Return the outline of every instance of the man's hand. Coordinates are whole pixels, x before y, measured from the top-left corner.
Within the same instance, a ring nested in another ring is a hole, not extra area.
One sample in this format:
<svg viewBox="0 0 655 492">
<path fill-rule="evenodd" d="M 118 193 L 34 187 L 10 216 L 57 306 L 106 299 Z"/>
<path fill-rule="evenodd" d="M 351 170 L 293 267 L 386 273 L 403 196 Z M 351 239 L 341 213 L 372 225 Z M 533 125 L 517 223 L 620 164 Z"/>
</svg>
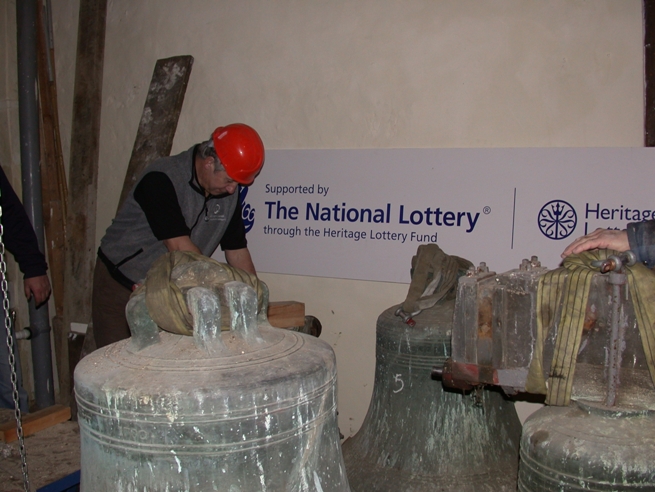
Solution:
<svg viewBox="0 0 655 492">
<path fill-rule="evenodd" d="M 612 249 L 621 252 L 626 251 L 630 249 L 628 238 L 626 230 L 612 230 L 599 228 L 589 234 L 578 238 L 569 245 L 561 255 L 562 259 L 571 254 L 576 254 L 586 250 L 597 249 Z"/>
<path fill-rule="evenodd" d="M 162 241 L 165 246 L 169 252 L 174 251 L 189 251 L 201 254 L 203 253 L 200 250 L 191 240 L 189 236 L 181 236 L 177 237 L 171 238 Z"/>
<path fill-rule="evenodd" d="M 25 295 L 28 301 L 33 296 L 37 307 L 47 300 L 51 292 L 51 286 L 47 275 L 40 276 L 34 277 L 24 279 L 24 289 Z"/>
</svg>

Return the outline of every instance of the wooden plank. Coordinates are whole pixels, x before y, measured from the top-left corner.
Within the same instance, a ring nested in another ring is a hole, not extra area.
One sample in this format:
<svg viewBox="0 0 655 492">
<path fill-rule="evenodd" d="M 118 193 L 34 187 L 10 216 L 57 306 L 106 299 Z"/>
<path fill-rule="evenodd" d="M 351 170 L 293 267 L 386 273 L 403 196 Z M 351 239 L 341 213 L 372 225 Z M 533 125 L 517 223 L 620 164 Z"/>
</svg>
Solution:
<svg viewBox="0 0 655 492">
<path fill-rule="evenodd" d="M 70 363 L 66 366 L 69 370 L 68 376 L 70 381 L 74 381 L 74 370 L 77 364 L 82 359 L 82 352 L 85 340 L 85 335 L 71 332 L 68 338 L 68 351 Z M 77 406 L 76 403 L 71 405 L 71 419 L 75 421 L 77 420 Z M 74 400 L 74 391 L 71 396 L 71 400 Z"/>
<path fill-rule="evenodd" d="M 41 173 L 42 213 L 46 240 L 45 244 L 55 309 L 55 315 L 52 320 L 52 324 L 58 382 L 60 388 L 70 386 L 68 373 L 69 361 L 66 349 L 66 334 L 63 330 L 65 254 L 66 240 L 66 223 L 68 200 L 68 194 L 60 135 L 55 67 L 55 57 L 50 4 L 48 0 L 43 5 L 42 1 L 37 1 L 37 55 L 39 102 L 41 125 Z M 68 403 L 68 397 L 64 397 L 64 402 Z M 62 401 L 60 392 L 58 402 Z"/>
<path fill-rule="evenodd" d="M 37 2 L 41 8 L 37 8 L 37 57 L 42 149 L 41 172 L 43 218 L 46 237 L 46 247 L 48 256 L 49 272 L 57 316 L 63 316 L 63 304 L 65 251 L 67 200 L 67 188 L 59 128 L 58 108 L 54 64 L 54 50 L 51 37 L 51 27 L 48 21 L 50 17 L 41 2 Z"/>
<path fill-rule="evenodd" d="M 71 363 L 68 348 L 68 331 L 64 329 L 63 316 L 54 316 L 52 319 L 52 326 L 56 360 L 57 366 L 57 377 L 59 384 L 59 393 L 56 402 L 61 404 L 68 405 L 73 398 L 71 393 L 72 389 L 72 379 L 70 367 Z"/>
<path fill-rule="evenodd" d="M 33 413 L 23 415 L 22 422 L 23 435 L 28 436 L 55 425 L 62 422 L 70 420 L 71 414 L 70 408 L 62 405 L 55 405 Z M 12 442 L 17 440 L 16 420 L 11 420 L 0 425 L 0 439 L 6 443 Z"/>
<path fill-rule="evenodd" d="M 65 298 L 63 328 L 67 340 L 71 322 L 89 323 L 91 319 L 91 292 L 93 272 L 96 256 L 95 235 L 100 123 L 107 4 L 107 0 L 80 0 L 78 30 L 69 172 L 69 208 L 67 220 L 67 235 L 64 292 Z M 62 378 L 66 381 L 60 389 L 62 403 L 69 403 L 71 391 L 70 378 Z M 62 343 L 62 348 L 67 349 L 67 343 Z"/>
<path fill-rule="evenodd" d="M 147 166 L 157 158 L 170 155 L 173 141 L 193 63 L 193 56 L 185 55 L 158 60 L 156 62 L 134 145 L 119 201 L 118 208 L 122 205 L 139 176 Z"/>
<path fill-rule="evenodd" d="M 644 144 L 647 148 L 655 146 L 655 0 L 643 0 L 644 29 L 644 88 L 645 92 L 644 97 L 645 110 L 644 131 Z"/>
<path fill-rule="evenodd" d="M 305 323 L 305 304 L 297 301 L 278 301 L 276 302 L 269 302 L 269 305 L 267 313 L 269 323 L 274 327 L 283 328 L 302 327 Z"/>
</svg>

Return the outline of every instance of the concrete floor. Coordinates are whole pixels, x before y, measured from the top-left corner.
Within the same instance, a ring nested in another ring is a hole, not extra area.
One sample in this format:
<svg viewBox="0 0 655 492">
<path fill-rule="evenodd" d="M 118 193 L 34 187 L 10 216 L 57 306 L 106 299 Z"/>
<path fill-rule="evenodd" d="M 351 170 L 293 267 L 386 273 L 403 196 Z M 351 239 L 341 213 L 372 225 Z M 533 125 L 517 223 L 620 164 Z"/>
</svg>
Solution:
<svg viewBox="0 0 655 492">
<path fill-rule="evenodd" d="M 27 461 L 30 490 L 34 492 L 43 486 L 48 485 L 80 469 L 80 457 L 79 428 L 77 422 L 67 421 L 48 428 L 24 439 Z M 7 492 L 19 492 L 24 491 L 20 454 L 18 441 L 7 444 L 0 442 L 0 491 Z M 14 419 L 14 411 L 0 409 L 0 422 Z"/>
</svg>

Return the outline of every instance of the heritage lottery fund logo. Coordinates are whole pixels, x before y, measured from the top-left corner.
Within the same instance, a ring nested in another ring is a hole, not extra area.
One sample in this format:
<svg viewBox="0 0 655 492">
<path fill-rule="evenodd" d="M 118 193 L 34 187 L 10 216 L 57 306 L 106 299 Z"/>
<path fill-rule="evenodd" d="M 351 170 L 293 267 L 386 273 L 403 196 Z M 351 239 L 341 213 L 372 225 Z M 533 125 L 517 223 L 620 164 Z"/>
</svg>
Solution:
<svg viewBox="0 0 655 492">
<path fill-rule="evenodd" d="M 655 210 L 634 208 L 621 204 L 617 206 L 605 204 L 598 202 L 593 203 L 587 202 L 584 206 L 584 213 L 580 215 L 584 221 L 584 227 L 583 234 L 587 234 L 597 228 L 622 229 L 630 222 L 637 222 L 655 219 Z M 540 209 L 537 220 L 538 226 L 542 234 L 550 239 L 559 240 L 569 237 L 575 230 L 578 223 L 578 214 L 573 206 L 569 202 L 559 199 L 550 201 Z"/>
<path fill-rule="evenodd" d="M 570 236 L 575 229 L 577 224 L 577 215 L 575 210 L 568 202 L 561 200 L 552 200 L 543 206 L 540 211 L 538 217 L 538 225 L 540 230 L 546 237 L 556 240 L 560 240 Z"/>
</svg>

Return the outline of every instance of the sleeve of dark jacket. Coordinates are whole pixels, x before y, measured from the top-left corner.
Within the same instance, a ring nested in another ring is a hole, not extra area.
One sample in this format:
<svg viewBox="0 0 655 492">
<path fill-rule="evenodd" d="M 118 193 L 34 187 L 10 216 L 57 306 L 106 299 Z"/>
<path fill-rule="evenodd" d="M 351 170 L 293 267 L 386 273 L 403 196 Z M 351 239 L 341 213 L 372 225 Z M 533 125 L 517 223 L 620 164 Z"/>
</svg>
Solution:
<svg viewBox="0 0 655 492">
<path fill-rule="evenodd" d="M 629 223 L 627 227 L 627 231 L 630 248 L 636 255 L 639 262 L 643 262 L 650 268 L 655 267 L 655 220 L 649 220 L 649 221 Z"/>
<path fill-rule="evenodd" d="M 2 168 L 0 168 L 0 205 L 2 209 L 2 215 L 0 219 L 3 229 L 2 239 L 6 249 L 12 254 L 25 278 L 29 278 L 44 275 L 47 271 L 47 265 L 44 255 L 39 249 L 37 238 L 32 225 L 22 204 L 10 184 Z"/>
</svg>

